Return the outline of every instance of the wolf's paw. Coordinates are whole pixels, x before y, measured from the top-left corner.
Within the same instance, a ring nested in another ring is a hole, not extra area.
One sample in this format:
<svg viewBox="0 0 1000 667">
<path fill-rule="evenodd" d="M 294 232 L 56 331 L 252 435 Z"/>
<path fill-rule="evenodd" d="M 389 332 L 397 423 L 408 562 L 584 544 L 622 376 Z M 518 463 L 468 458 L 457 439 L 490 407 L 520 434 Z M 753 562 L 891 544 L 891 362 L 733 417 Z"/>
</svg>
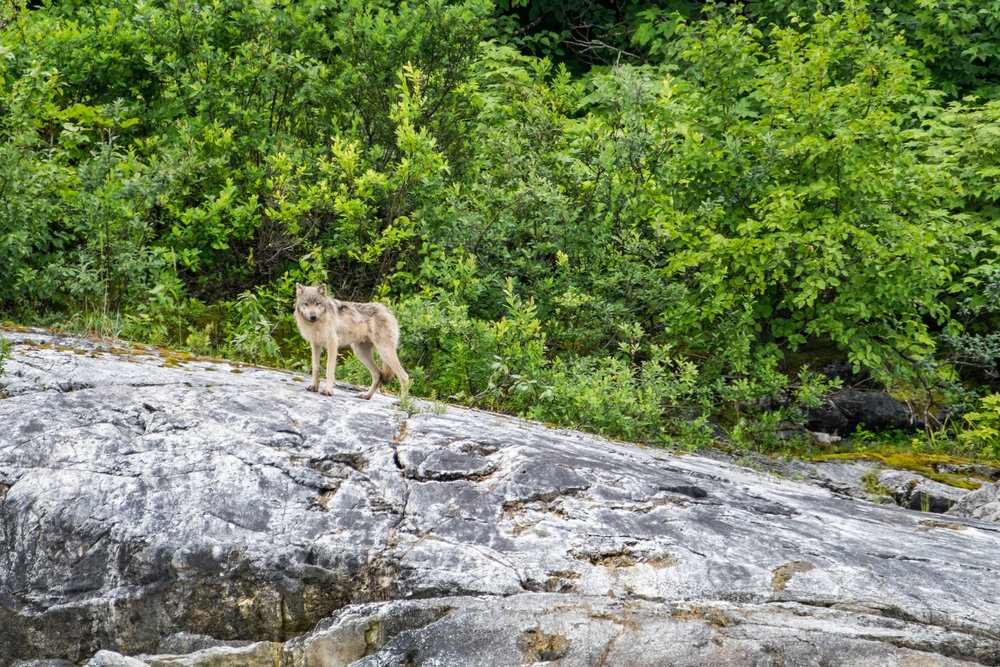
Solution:
<svg viewBox="0 0 1000 667">
<path fill-rule="evenodd" d="M 356 394 L 356 397 L 361 399 L 370 400 L 372 394 L 364 392 L 359 392 L 361 393 Z"/>
<path fill-rule="evenodd" d="M 332 391 L 328 388 L 324 388 L 321 392 L 322 395 L 327 396 L 332 396 Z"/>
<path fill-rule="evenodd" d="M 314 384 L 307 387 L 306 390 L 310 392 L 317 392 L 318 390 L 318 385 Z"/>
</svg>

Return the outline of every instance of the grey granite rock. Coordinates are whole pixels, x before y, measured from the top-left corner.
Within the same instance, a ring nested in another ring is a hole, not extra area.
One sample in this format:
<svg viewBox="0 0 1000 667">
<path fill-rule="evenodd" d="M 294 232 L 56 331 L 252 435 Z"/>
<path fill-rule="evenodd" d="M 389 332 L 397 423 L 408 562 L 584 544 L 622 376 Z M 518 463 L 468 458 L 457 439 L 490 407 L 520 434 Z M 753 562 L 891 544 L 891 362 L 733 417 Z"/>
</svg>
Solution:
<svg viewBox="0 0 1000 667">
<path fill-rule="evenodd" d="M 448 408 L 409 415 L 386 393 L 366 402 L 341 389 L 332 398 L 305 392 L 301 377 L 271 370 L 172 356 L 147 348 L 118 349 L 38 332 L 12 332 L 0 410 L 0 663 L 45 659 L 93 664 L 207 665 L 420 664 L 718 664 L 1000 664 L 1000 602 L 995 593 L 1000 561 L 1000 526 L 968 519 L 946 518 L 846 499 L 816 485 L 781 479 L 708 459 L 619 444 L 487 413 Z"/>
<path fill-rule="evenodd" d="M 758 454 L 751 454 L 738 459 L 730 454 L 724 458 L 716 452 L 709 452 L 712 457 L 734 463 L 741 461 L 745 465 L 789 479 L 807 481 L 827 489 L 839 496 L 866 500 L 880 504 L 893 504 L 911 509 L 935 513 L 945 513 L 967 494 L 969 490 L 936 482 L 914 472 L 888 468 L 882 463 L 861 458 L 853 461 L 813 461 L 782 458 L 772 458 Z M 955 473 L 985 472 L 989 469 L 979 465 L 976 469 L 954 467 Z"/>
<path fill-rule="evenodd" d="M 883 470 L 878 473 L 878 482 L 880 486 L 886 488 L 892 495 L 897 504 L 911 509 L 937 513 L 945 513 L 958 503 L 970 492 L 966 490 L 957 488 L 927 479 L 915 473 L 903 470 Z"/>
<path fill-rule="evenodd" d="M 949 510 L 948 514 L 959 517 L 965 517 L 992 522 L 1000 522 L 1000 482 L 992 484 L 985 485 L 979 489 L 966 495 Z"/>
</svg>

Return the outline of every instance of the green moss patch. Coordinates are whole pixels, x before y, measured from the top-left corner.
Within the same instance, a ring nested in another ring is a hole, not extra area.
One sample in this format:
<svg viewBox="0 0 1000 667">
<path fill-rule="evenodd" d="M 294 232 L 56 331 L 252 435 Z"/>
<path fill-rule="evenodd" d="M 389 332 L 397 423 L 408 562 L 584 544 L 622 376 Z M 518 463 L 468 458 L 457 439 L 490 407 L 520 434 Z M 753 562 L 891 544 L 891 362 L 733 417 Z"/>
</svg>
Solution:
<svg viewBox="0 0 1000 667">
<path fill-rule="evenodd" d="M 963 489 L 975 490 L 988 480 L 974 472 L 977 467 L 982 467 L 982 462 L 946 455 L 905 452 L 891 452 L 859 451 L 828 454 L 811 457 L 810 460 L 818 462 L 827 461 L 869 461 L 879 463 L 888 468 L 912 471 L 936 482 Z"/>
</svg>

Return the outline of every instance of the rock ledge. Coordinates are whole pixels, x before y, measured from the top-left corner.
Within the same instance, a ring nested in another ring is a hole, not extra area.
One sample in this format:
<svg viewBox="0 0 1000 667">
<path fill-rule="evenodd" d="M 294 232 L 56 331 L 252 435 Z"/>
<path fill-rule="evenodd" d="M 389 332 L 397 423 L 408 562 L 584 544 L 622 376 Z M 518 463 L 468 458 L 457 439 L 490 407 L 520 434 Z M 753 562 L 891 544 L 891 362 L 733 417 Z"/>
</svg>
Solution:
<svg viewBox="0 0 1000 667">
<path fill-rule="evenodd" d="M 14 350 L 0 383 L 5 396 L 0 405 L 0 663 L 37 660 L 96 665 L 263 665 L 512 664 L 555 661 L 569 665 L 624 664 L 1000 664 L 1000 526 L 970 518 L 946 517 L 845 499 L 820 486 L 776 478 L 708 459 L 629 446 L 490 414 L 451 408 L 408 415 L 385 393 L 366 403 L 341 390 L 329 397 L 306 393 L 300 376 L 217 361 L 177 358 L 150 348 L 107 345 L 35 331 L 6 332 Z"/>
</svg>

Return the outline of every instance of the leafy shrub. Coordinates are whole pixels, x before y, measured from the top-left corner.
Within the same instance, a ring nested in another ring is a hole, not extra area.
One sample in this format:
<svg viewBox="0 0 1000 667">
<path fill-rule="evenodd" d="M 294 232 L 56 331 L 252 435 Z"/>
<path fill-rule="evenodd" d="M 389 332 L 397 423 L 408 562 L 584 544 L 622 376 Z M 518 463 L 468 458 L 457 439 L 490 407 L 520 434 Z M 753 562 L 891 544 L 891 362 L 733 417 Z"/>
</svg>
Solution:
<svg viewBox="0 0 1000 667">
<path fill-rule="evenodd" d="M 604 359 L 584 357 L 555 364 L 540 375 L 539 388 L 530 405 L 525 406 L 524 415 L 534 419 L 570 425 L 625 440 L 665 443 L 671 436 L 670 423 L 704 407 L 698 403 L 698 372 L 694 363 L 672 356 L 669 348 L 658 346 L 650 350 L 650 357 L 637 367 L 621 356 L 611 356 Z"/>
<path fill-rule="evenodd" d="M 4 374 L 4 363 L 10 354 L 10 344 L 7 338 L 0 334 L 0 375 Z"/>
<path fill-rule="evenodd" d="M 123 336 L 147 341 L 157 345 L 182 344 L 188 334 L 191 322 L 204 315 L 206 310 L 203 302 L 187 296 L 182 282 L 174 269 L 163 269 L 143 299 L 127 304 Z"/>
<path fill-rule="evenodd" d="M 516 39 L 485 40 L 511 21 L 494 22 L 486 0 L 391 3 L 383 0 L 181 3 L 104 0 L 90 3 L 27 3 L 0 34 L 0 311 L 25 320 L 74 321 L 151 342 L 304 370 L 308 358 L 291 316 L 295 282 L 324 283 L 341 299 L 391 302 L 403 326 L 402 360 L 413 376 L 415 393 L 651 442 L 667 442 L 678 434 L 705 442 L 704 414 L 723 414 L 747 447 L 761 447 L 769 417 L 757 407 L 779 393 L 814 403 L 829 386 L 789 360 L 798 347 L 823 347 L 891 383 L 922 389 L 926 402 L 958 399 L 969 363 L 988 373 L 996 363 L 996 302 L 997 102 L 993 99 L 950 101 L 927 85 L 927 67 L 960 68 L 965 51 L 988 58 L 997 23 L 952 3 L 934 2 L 896 14 L 852 0 L 829 12 L 796 0 L 738 6 L 679 2 L 661 10 L 630 2 L 625 13 L 638 19 L 630 64 L 582 73 L 511 49 Z M 986 69 L 968 63 L 959 85 L 988 91 Z M 962 50 L 924 30 L 938 14 Z M 345 376 L 365 381 L 363 368 L 345 355 Z M 983 29 L 982 43 L 961 36 L 965 24 Z"/>
<path fill-rule="evenodd" d="M 958 433 L 958 440 L 972 451 L 976 456 L 992 459 L 1000 459 L 1000 394 L 994 393 L 981 398 L 977 408 L 966 413 L 963 417 L 965 425 Z"/>
<path fill-rule="evenodd" d="M 224 329 L 226 344 L 223 350 L 225 355 L 229 357 L 247 360 L 253 363 L 278 365 L 282 360 L 279 341 L 275 338 L 275 332 L 280 323 L 275 316 L 275 308 L 267 308 L 266 303 L 272 295 L 268 294 L 262 295 L 247 291 L 240 295 L 229 310 Z M 290 313 L 285 318 L 291 317 Z"/>
<path fill-rule="evenodd" d="M 859 6 L 851 5 L 842 13 L 816 16 L 811 25 L 772 29 L 766 44 L 759 28 L 733 9 L 684 28 L 678 56 L 691 66 L 662 93 L 658 116 L 666 123 L 680 159 L 671 165 L 681 186 L 665 191 L 658 233 L 673 251 L 664 272 L 687 281 L 689 295 L 701 305 L 690 309 L 690 328 L 749 313 L 743 324 L 754 332 L 754 344 L 793 349 L 810 339 L 825 338 L 844 349 L 853 363 L 883 372 L 898 367 L 898 351 L 920 354 L 935 348 L 927 323 L 946 319 L 939 299 L 952 274 L 938 259 L 961 247 L 963 230 L 941 210 L 949 177 L 908 149 L 900 131 L 909 121 L 900 101 L 923 93 L 911 61 L 901 54 L 902 37 L 874 20 Z M 726 346 L 728 340 L 708 338 L 708 345 Z"/>
</svg>

